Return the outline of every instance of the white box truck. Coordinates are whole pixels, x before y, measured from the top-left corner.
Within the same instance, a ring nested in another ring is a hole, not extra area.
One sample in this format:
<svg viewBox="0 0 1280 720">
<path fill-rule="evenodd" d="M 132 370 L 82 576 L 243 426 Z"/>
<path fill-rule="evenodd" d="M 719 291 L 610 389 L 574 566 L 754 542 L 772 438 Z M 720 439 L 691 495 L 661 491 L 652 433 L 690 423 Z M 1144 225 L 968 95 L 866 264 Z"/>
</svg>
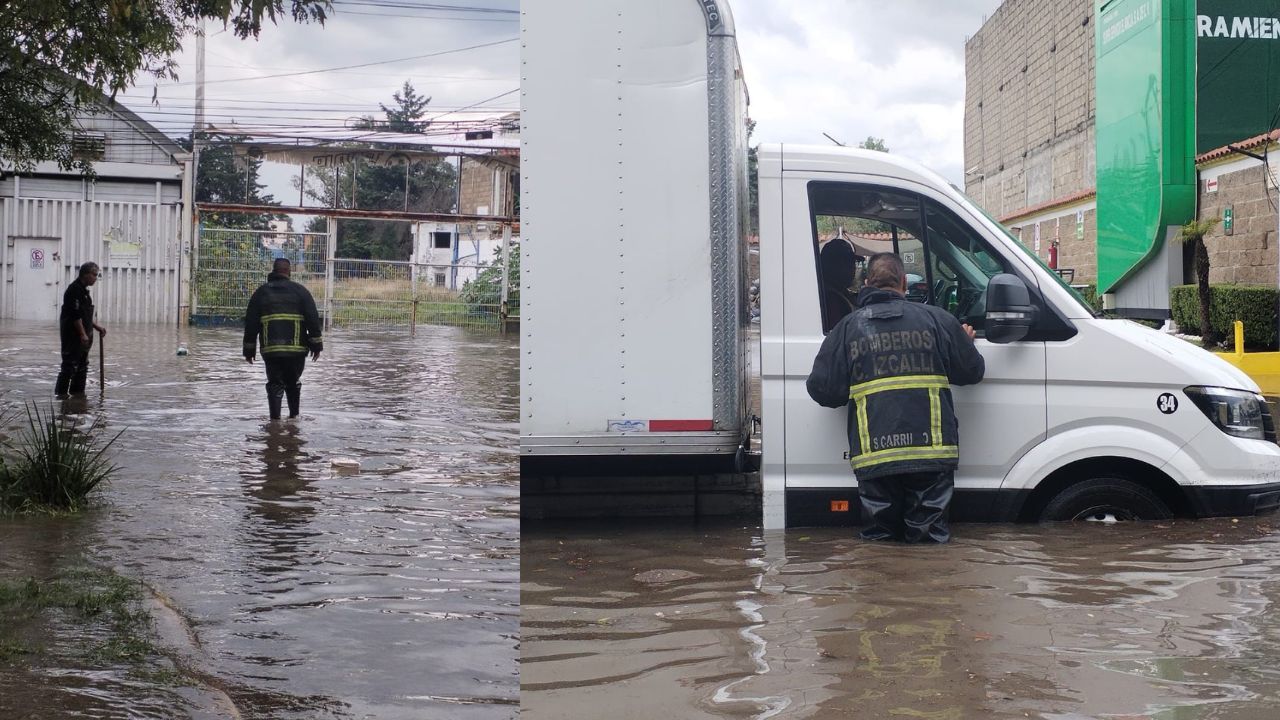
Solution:
<svg viewBox="0 0 1280 720">
<path fill-rule="evenodd" d="M 765 527 L 857 522 L 856 476 L 849 468 L 845 410 L 823 409 L 810 399 L 803 385 L 826 329 L 837 319 L 822 261 L 831 242 L 849 242 L 856 260 L 883 249 L 899 253 L 909 271 L 909 299 L 940 305 L 977 329 L 988 372 L 980 385 L 953 389 L 962 438 L 953 517 L 994 520 L 1116 519 L 1253 514 L 1280 507 L 1280 452 L 1267 403 L 1253 380 L 1212 354 L 1134 322 L 1096 317 L 1084 301 L 960 191 L 938 175 L 895 155 L 846 148 L 765 145 L 759 149 L 763 512 Z M 521 473 L 581 471 L 636 473 L 651 465 L 699 470 L 709 465 L 740 466 L 749 431 L 745 283 L 746 93 L 728 6 L 709 0 L 547 0 L 522 7 L 522 254 Z"/>
</svg>

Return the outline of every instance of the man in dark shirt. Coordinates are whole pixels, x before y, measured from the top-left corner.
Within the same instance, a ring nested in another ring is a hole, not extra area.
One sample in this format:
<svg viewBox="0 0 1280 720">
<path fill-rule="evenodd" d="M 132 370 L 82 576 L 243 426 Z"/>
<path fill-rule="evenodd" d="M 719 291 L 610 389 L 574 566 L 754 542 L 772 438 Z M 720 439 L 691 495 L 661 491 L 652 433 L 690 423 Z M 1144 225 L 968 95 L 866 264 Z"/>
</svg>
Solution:
<svg viewBox="0 0 1280 720">
<path fill-rule="evenodd" d="M 80 266 L 78 276 L 66 289 L 60 315 L 61 366 L 55 385 L 55 396 L 65 397 L 69 394 L 83 395 L 85 391 L 89 352 L 93 342 L 92 331 L 96 330 L 101 336 L 105 336 L 106 330 L 94 320 L 94 308 L 89 290 L 96 282 L 100 273 L 99 266 L 91 261 Z"/>
</svg>

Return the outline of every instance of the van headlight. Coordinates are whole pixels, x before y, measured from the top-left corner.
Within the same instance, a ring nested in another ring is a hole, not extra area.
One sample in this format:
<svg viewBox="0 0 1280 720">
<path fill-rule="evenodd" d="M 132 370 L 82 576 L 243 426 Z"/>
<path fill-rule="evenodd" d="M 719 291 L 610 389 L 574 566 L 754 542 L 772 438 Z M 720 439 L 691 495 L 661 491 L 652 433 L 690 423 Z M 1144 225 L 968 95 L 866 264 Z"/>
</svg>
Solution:
<svg viewBox="0 0 1280 720">
<path fill-rule="evenodd" d="M 1254 392 L 1216 387 L 1193 386 L 1185 388 L 1184 392 L 1207 417 L 1210 421 L 1227 434 L 1244 438 L 1275 441 L 1276 437 L 1268 404 L 1263 396 Z"/>
</svg>

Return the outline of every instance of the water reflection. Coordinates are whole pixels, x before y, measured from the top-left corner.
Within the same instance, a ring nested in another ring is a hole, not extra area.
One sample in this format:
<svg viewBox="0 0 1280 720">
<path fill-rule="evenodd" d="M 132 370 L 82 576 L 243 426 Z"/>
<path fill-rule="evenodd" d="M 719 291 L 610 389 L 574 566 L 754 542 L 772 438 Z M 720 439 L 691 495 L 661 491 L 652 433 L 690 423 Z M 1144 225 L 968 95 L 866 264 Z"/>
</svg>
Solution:
<svg viewBox="0 0 1280 720">
<path fill-rule="evenodd" d="M 770 532 L 731 527 L 575 527 L 526 525 L 522 539 L 523 579 L 522 718 L 572 717 L 572 708 L 646 704 L 644 717 L 731 718 L 1154 718 L 1183 720 L 1280 716 L 1280 618 L 1277 606 L 1280 535 L 1265 519 L 1199 521 L 1112 527 L 963 526 L 951 547 L 927 548 L 860 543 L 844 532 L 827 530 Z"/>
</svg>

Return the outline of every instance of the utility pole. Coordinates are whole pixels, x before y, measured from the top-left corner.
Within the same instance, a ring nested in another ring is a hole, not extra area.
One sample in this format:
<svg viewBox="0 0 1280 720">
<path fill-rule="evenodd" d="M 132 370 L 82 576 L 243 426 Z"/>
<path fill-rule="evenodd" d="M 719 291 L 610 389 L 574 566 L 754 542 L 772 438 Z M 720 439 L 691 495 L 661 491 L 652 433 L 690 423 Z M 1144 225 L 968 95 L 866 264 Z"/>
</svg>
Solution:
<svg viewBox="0 0 1280 720">
<path fill-rule="evenodd" d="M 203 136 L 205 125 L 205 44 L 206 39 L 205 22 L 201 20 L 196 39 L 196 77 L 194 111 L 194 119 L 192 133 L 193 161 L 197 171 L 200 153 L 203 145 Z"/>
<path fill-rule="evenodd" d="M 198 217 L 195 207 L 198 166 L 204 121 L 205 32 L 202 20 L 197 35 L 197 81 L 195 93 L 195 111 L 192 130 L 192 153 L 185 158 L 182 189 L 183 197 L 183 207 L 180 230 L 182 242 L 181 259 L 185 254 L 185 261 L 180 259 L 179 286 L 179 323 L 184 324 L 189 323 L 192 310 L 196 308 L 196 284 L 192 282 L 198 261 L 198 251 L 199 233 L 194 230 Z"/>
</svg>

